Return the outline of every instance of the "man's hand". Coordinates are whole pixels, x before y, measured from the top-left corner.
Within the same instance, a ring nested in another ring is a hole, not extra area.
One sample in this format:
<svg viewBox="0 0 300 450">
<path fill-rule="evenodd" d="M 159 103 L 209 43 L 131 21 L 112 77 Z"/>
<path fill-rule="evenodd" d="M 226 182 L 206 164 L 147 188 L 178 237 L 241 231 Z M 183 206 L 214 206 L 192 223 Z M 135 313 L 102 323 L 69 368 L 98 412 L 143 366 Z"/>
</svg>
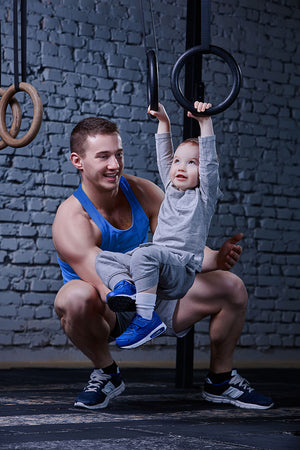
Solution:
<svg viewBox="0 0 300 450">
<path fill-rule="evenodd" d="M 242 252 L 242 247 L 235 244 L 243 238 L 243 234 L 240 233 L 235 235 L 231 238 L 225 241 L 221 247 L 217 255 L 217 263 L 218 269 L 224 270 L 228 270 L 232 269 L 239 260 Z"/>
<path fill-rule="evenodd" d="M 103 284 L 103 288 L 98 290 L 99 296 L 102 302 L 106 304 L 107 304 L 106 299 L 108 293 L 112 291 L 108 288 Z"/>
</svg>

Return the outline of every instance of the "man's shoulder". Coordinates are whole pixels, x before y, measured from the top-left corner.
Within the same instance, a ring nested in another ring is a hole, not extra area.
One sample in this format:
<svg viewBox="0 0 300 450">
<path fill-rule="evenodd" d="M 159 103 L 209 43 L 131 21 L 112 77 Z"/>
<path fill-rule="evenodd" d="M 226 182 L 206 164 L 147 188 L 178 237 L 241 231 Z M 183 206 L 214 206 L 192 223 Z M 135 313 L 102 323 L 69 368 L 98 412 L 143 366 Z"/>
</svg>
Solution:
<svg viewBox="0 0 300 450">
<path fill-rule="evenodd" d="M 72 195 L 69 196 L 69 197 L 62 202 L 59 206 L 57 210 L 57 214 L 64 214 L 65 212 L 69 212 L 73 210 L 75 211 L 78 207 L 79 209 L 79 204 L 75 197 Z"/>
<path fill-rule="evenodd" d="M 58 208 L 56 213 L 53 225 L 55 226 L 58 223 L 64 224 L 73 223 L 79 220 L 82 220 L 86 214 L 82 207 L 76 198 L 72 195 L 62 202 Z"/>
</svg>

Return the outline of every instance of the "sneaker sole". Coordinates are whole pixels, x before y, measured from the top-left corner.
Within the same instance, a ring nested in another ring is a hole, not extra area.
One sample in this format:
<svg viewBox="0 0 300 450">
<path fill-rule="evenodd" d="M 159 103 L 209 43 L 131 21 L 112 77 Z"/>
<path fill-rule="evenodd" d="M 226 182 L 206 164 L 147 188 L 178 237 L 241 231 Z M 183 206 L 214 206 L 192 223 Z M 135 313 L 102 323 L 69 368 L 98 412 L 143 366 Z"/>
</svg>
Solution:
<svg viewBox="0 0 300 450">
<path fill-rule="evenodd" d="M 94 405 L 88 405 L 81 402 L 75 402 L 74 405 L 75 407 L 89 409 L 91 410 L 100 409 L 106 408 L 110 400 L 121 394 L 125 389 L 125 384 L 123 381 L 118 387 L 109 393 L 107 395 L 104 402 Z"/>
<path fill-rule="evenodd" d="M 267 406 L 255 404 L 251 404 L 239 401 L 238 399 L 232 399 L 228 397 L 220 396 L 213 395 L 203 391 L 202 395 L 203 399 L 210 402 L 215 403 L 222 403 L 231 404 L 238 407 L 246 409 L 268 409 L 275 405 L 273 403 Z"/>
<path fill-rule="evenodd" d="M 139 341 L 129 345 L 119 345 L 117 341 L 117 344 L 118 346 L 123 349 L 130 349 L 135 348 L 142 345 L 147 342 L 154 338 L 159 336 L 160 335 L 166 330 L 167 326 L 163 323 L 162 323 L 148 334 L 148 335 Z"/>
<path fill-rule="evenodd" d="M 134 300 L 132 297 L 124 295 L 121 295 L 110 298 L 107 299 L 107 303 L 110 309 L 114 312 L 136 311 L 136 305 Z"/>
</svg>

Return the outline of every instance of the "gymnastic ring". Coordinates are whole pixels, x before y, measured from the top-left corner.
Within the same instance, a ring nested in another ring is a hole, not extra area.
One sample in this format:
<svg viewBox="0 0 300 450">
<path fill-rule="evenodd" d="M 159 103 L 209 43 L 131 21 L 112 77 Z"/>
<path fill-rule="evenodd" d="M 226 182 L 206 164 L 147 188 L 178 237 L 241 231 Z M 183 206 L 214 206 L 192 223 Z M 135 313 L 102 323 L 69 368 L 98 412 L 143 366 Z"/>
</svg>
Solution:
<svg viewBox="0 0 300 450">
<path fill-rule="evenodd" d="M 28 131 L 25 135 L 18 139 L 13 138 L 8 132 L 6 127 L 5 116 L 7 106 L 9 102 L 13 95 L 17 92 L 14 85 L 12 85 L 7 89 L 2 98 L 0 102 L 0 135 L 3 141 L 9 146 L 18 148 L 23 147 L 29 144 L 36 136 L 40 128 L 42 120 L 43 111 L 43 107 L 41 99 L 36 89 L 31 85 L 22 81 L 19 85 L 19 90 L 25 92 L 30 95 L 31 99 L 33 103 L 33 116 L 32 123 Z"/>
<path fill-rule="evenodd" d="M 154 50 L 148 50 L 147 53 L 147 90 L 148 104 L 150 105 L 150 109 L 154 111 L 158 111 L 158 69 L 156 55 Z"/>
<path fill-rule="evenodd" d="M 209 46 L 209 48 L 204 48 L 200 45 L 189 49 L 178 59 L 173 68 L 171 76 L 171 88 L 174 96 L 178 103 L 186 110 L 192 112 L 192 114 L 199 116 L 211 116 L 222 112 L 228 108 L 235 100 L 240 90 L 242 78 L 241 71 L 238 65 L 232 56 L 228 52 L 221 48 L 216 46 Z M 231 90 L 226 99 L 216 106 L 213 106 L 203 113 L 199 113 L 194 107 L 192 103 L 185 97 L 179 85 L 179 74 L 185 63 L 187 58 L 197 53 L 204 54 L 213 54 L 218 56 L 224 60 L 227 63 L 231 70 L 233 78 L 233 85 Z"/>
<path fill-rule="evenodd" d="M 11 127 L 9 133 L 12 137 L 16 137 L 20 129 L 22 118 L 22 114 L 20 106 L 18 102 L 15 97 L 12 97 L 9 102 L 12 112 L 12 122 Z M 6 147 L 7 147 L 7 145 L 2 139 L 0 142 L 0 150 L 1 150 Z M 0 88 L 0 97 L 1 97 L 5 94 L 5 90 L 4 88 Z M 1 98 L 0 101 L 1 103 Z"/>
</svg>

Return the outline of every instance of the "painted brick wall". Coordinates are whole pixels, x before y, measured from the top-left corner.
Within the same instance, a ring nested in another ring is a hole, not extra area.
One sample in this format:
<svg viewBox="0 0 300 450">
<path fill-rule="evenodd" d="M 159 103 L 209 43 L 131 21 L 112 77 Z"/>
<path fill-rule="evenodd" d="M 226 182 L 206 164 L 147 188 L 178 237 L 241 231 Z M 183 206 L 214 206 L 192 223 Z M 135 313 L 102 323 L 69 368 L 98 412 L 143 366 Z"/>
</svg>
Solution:
<svg viewBox="0 0 300 450">
<path fill-rule="evenodd" d="M 37 137 L 29 146 L 20 149 L 6 148 L 0 151 L 0 265 L 0 348 L 3 361 L 26 361 L 81 360 L 81 356 L 65 338 L 53 309 L 55 294 L 62 283 L 51 238 L 51 227 L 57 207 L 78 185 L 80 178 L 69 161 L 69 136 L 73 127 L 80 119 L 92 115 L 104 116 L 118 122 L 125 146 L 127 171 L 160 183 L 157 173 L 153 135 L 157 124 L 148 119 L 146 113 L 146 63 L 142 40 L 138 1 L 54 0 L 32 0 L 28 5 L 28 81 L 38 89 L 44 105 L 43 124 Z M 299 300 L 299 129 L 299 11 L 296 0 L 269 0 L 262 2 L 255 0 L 212 1 L 212 43 L 224 48 L 234 55 L 243 72 L 243 85 L 238 99 L 230 109 L 214 118 L 221 168 L 223 198 L 214 217 L 208 244 L 217 249 L 224 239 L 239 231 L 244 232 L 242 261 L 235 270 L 245 281 L 250 297 L 247 319 L 236 353 L 254 358 L 294 358 L 300 344 L 299 327 L 300 305 Z M 160 99 L 171 117 L 175 144 L 181 140 L 183 114 L 170 91 L 170 75 L 172 67 L 185 48 L 186 0 L 162 0 L 153 2 L 159 51 Z M 13 49 L 11 0 L 2 0 L 0 15 L 2 31 L 2 88 L 13 84 Z M 223 99 L 231 83 L 227 68 L 215 57 L 207 57 L 203 63 L 207 97 L 215 103 Z M 163 337 L 141 350 L 126 353 L 126 359 L 159 359 L 157 349 L 166 358 L 173 357 L 176 339 Z M 196 325 L 195 347 L 201 357 L 208 355 L 208 320 Z M 22 133 L 28 129 L 32 115 L 32 106 L 28 96 L 17 93 L 23 112 Z M 147 11 L 146 22 L 150 29 L 150 15 Z M 125 357 L 117 352 L 119 360 Z"/>
</svg>

